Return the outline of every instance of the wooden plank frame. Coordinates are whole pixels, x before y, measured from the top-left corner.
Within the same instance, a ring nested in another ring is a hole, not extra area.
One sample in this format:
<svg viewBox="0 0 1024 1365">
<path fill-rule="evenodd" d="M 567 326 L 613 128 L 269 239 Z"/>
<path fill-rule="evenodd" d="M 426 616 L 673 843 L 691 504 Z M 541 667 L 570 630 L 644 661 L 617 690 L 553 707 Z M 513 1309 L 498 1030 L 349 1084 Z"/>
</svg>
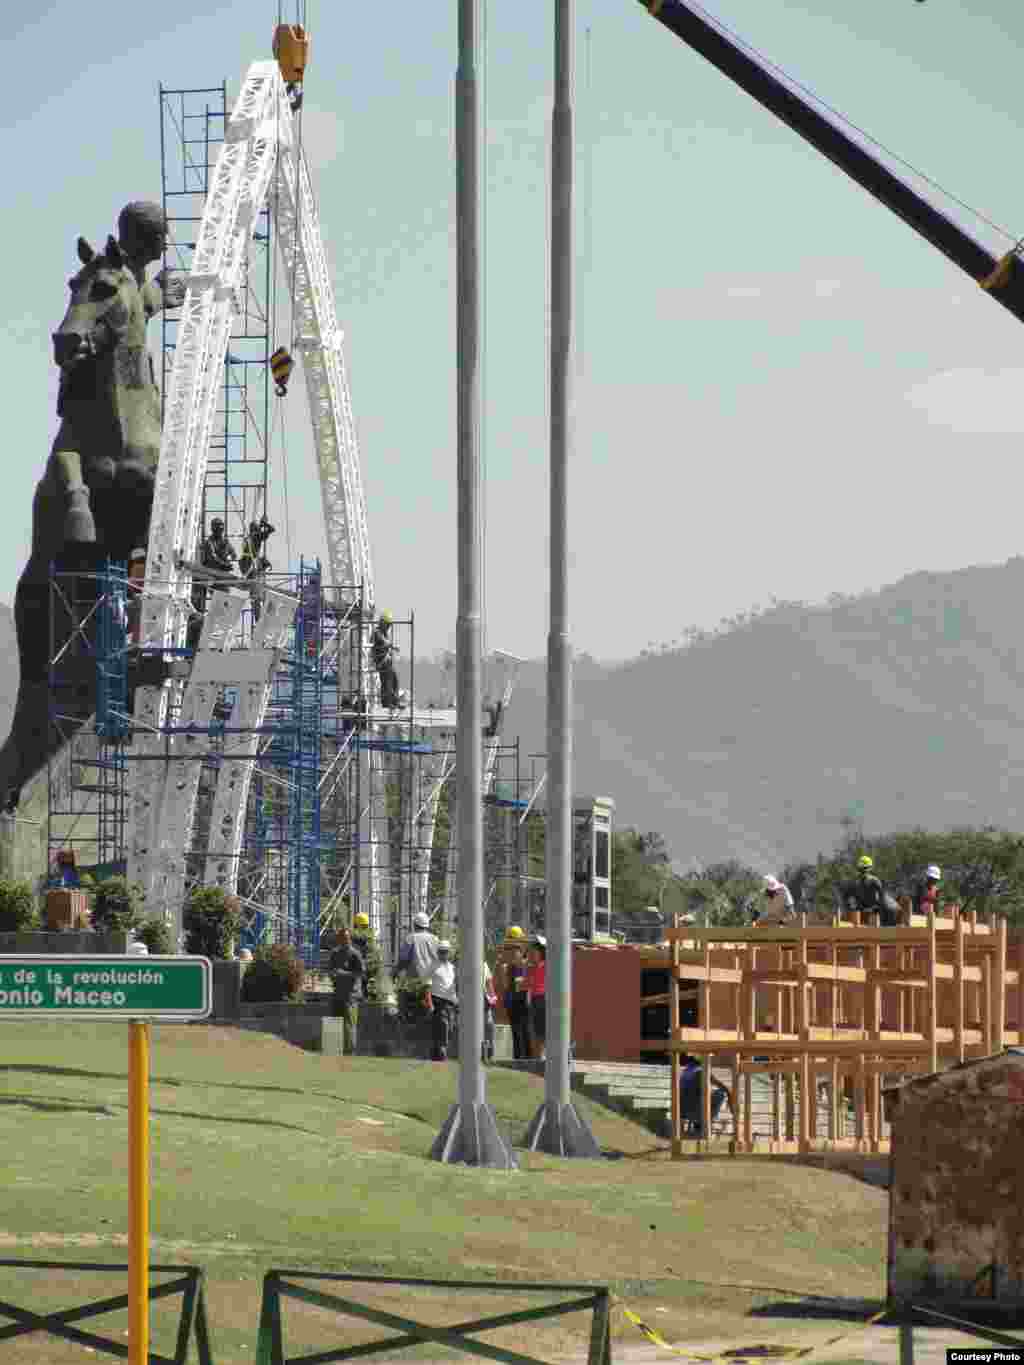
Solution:
<svg viewBox="0 0 1024 1365">
<path fill-rule="evenodd" d="M 772 1077 L 772 1152 L 849 1149 L 878 1152 L 889 1150 L 881 1099 L 883 1084 L 1024 1044 L 1024 942 L 1018 934 L 1011 943 L 1005 918 L 961 914 L 955 906 L 943 916 L 906 914 L 903 924 L 889 929 L 855 923 L 810 924 L 802 914 L 798 925 L 734 929 L 702 929 L 673 920 L 663 951 L 641 954 L 642 965 L 669 967 L 669 1042 L 640 1041 L 640 1050 L 670 1052 L 672 1059 L 672 1156 L 683 1156 L 679 1092 L 679 1055 L 686 1052 L 705 1059 L 702 1110 L 705 1134 L 710 1135 L 713 1058 L 730 1067 L 731 1153 L 761 1151 L 752 1129 L 752 1077 L 760 1073 Z M 687 982 L 697 996 L 697 1027 L 681 1027 L 679 993 Z M 855 1133 L 847 1135 L 845 1096 L 854 1098 Z M 818 1088 L 828 1092 L 823 1135 L 820 1131 Z M 696 1149 L 708 1150 L 708 1135 Z"/>
</svg>

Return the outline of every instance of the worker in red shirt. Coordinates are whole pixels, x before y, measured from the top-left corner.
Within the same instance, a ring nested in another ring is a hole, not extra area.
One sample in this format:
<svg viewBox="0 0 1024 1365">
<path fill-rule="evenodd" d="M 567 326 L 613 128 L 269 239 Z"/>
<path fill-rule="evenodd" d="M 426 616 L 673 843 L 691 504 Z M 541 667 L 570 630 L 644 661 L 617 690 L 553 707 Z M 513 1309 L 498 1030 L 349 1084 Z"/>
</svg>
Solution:
<svg viewBox="0 0 1024 1365">
<path fill-rule="evenodd" d="M 526 985 L 529 1000 L 531 1045 L 532 1056 L 540 1060 L 545 1060 L 546 1019 L 546 938 L 538 934 L 530 941 Z"/>
</svg>

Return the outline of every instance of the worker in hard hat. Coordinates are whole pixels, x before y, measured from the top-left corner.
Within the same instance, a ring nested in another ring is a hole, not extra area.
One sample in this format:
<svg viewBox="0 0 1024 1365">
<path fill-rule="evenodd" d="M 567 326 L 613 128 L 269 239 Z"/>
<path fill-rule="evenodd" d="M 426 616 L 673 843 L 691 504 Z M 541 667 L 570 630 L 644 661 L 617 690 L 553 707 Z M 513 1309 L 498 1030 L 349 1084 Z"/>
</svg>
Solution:
<svg viewBox="0 0 1024 1365">
<path fill-rule="evenodd" d="M 547 941 L 545 936 L 538 933 L 530 939 L 526 981 L 526 988 L 529 1000 L 530 1018 L 531 1051 L 536 1060 L 546 1060 L 546 957 Z"/>
<path fill-rule="evenodd" d="M 378 622 L 371 639 L 371 657 L 378 674 L 380 686 L 380 704 L 384 709 L 393 710 L 398 708 L 399 704 L 398 676 L 394 666 L 394 659 L 399 650 L 392 640 L 391 635 L 393 616 L 390 610 L 385 609 L 380 614 Z"/>
<path fill-rule="evenodd" d="M 765 875 L 763 879 L 764 903 L 753 911 L 752 917 L 755 924 L 769 925 L 789 922 L 795 918 L 794 899 L 788 887 L 773 875 Z"/>
<path fill-rule="evenodd" d="M 429 992 L 432 1004 L 432 1061 L 448 1061 L 448 1050 L 458 1017 L 458 996 L 455 966 L 452 960 L 452 945 L 446 938 L 437 942 L 437 959 L 429 980 Z"/>
<path fill-rule="evenodd" d="M 527 1060 L 530 1054 L 529 1003 L 526 987 L 526 964 L 525 957 L 526 935 L 519 925 L 511 925 L 506 928 L 504 941 L 499 949 L 495 965 L 496 991 L 508 1020 L 512 1032 L 513 1056 L 515 1060 Z"/>
<path fill-rule="evenodd" d="M 932 911 L 938 911 L 938 897 L 942 874 L 939 866 L 933 864 L 926 867 L 924 876 L 915 884 L 913 899 L 913 913 L 925 915 Z"/>
<path fill-rule="evenodd" d="M 337 943 L 330 955 L 329 964 L 333 987 L 333 998 L 332 1007 L 334 1016 L 342 1020 L 342 1055 L 354 1055 L 357 1045 L 359 1003 L 363 997 L 363 985 L 365 978 L 365 963 L 362 956 L 355 947 L 349 930 L 345 925 L 338 930 Z"/>
<path fill-rule="evenodd" d="M 887 927 L 895 924 L 897 917 L 896 907 L 892 897 L 887 895 L 883 884 L 874 871 L 874 864 L 871 856 L 863 852 L 857 860 L 857 877 L 842 890 L 843 907 L 849 912 L 859 912 L 866 917 L 875 917 L 878 923 Z"/>
<path fill-rule="evenodd" d="M 400 951 L 396 965 L 397 972 L 406 974 L 429 982 L 437 963 L 438 957 L 438 939 L 430 930 L 430 919 L 426 912 L 420 911 L 415 914 L 413 921 L 413 931 Z"/>
<path fill-rule="evenodd" d="M 364 965 L 364 993 L 368 996 L 370 980 L 370 954 L 374 945 L 370 931 L 370 921 L 368 915 L 364 912 L 359 912 L 352 919 L 352 943 L 363 959 Z"/>
</svg>

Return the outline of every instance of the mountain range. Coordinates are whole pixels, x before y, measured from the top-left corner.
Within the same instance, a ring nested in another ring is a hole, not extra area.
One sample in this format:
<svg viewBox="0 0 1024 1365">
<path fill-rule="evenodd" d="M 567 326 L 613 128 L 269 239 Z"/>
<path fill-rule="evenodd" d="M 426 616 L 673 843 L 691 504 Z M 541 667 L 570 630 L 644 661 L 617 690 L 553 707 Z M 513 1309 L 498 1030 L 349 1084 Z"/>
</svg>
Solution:
<svg viewBox="0 0 1024 1365">
<path fill-rule="evenodd" d="M 1024 626 L 1024 557 L 999 565 L 911 575 L 875 593 L 818 606 L 784 603 L 713 635 L 611 667 L 580 659 L 574 674 L 574 791 L 614 797 L 617 823 L 662 833 L 676 861 L 688 867 L 733 858 L 770 873 L 791 861 L 830 851 L 850 828 L 874 835 L 912 827 L 939 829 L 990 824 L 1012 829 L 1024 819 Z M 521 736 L 524 753 L 545 748 L 545 674 L 542 662 L 521 668 L 504 733 Z"/>
</svg>

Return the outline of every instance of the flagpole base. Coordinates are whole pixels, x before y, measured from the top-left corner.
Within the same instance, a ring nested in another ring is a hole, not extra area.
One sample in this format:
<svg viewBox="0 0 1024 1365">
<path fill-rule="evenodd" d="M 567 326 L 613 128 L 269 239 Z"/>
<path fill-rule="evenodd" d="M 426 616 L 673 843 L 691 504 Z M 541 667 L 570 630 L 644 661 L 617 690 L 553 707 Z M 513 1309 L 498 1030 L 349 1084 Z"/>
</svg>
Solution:
<svg viewBox="0 0 1024 1365">
<path fill-rule="evenodd" d="M 510 1170 L 519 1168 L 515 1156 L 499 1130 L 494 1113 L 486 1103 L 457 1104 L 452 1108 L 431 1148 L 430 1155 L 431 1159 L 450 1164 L 462 1164 L 479 1167 Z"/>
<path fill-rule="evenodd" d="M 530 1124 L 526 1138 L 527 1149 L 563 1157 L 586 1158 L 600 1158 L 602 1154 L 598 1143 L 585 1119 L 579 1114 L 571 1102 L 562 1104 L 555 1102 L 545 1101 L 538 1110 Z"/>
</svg>

